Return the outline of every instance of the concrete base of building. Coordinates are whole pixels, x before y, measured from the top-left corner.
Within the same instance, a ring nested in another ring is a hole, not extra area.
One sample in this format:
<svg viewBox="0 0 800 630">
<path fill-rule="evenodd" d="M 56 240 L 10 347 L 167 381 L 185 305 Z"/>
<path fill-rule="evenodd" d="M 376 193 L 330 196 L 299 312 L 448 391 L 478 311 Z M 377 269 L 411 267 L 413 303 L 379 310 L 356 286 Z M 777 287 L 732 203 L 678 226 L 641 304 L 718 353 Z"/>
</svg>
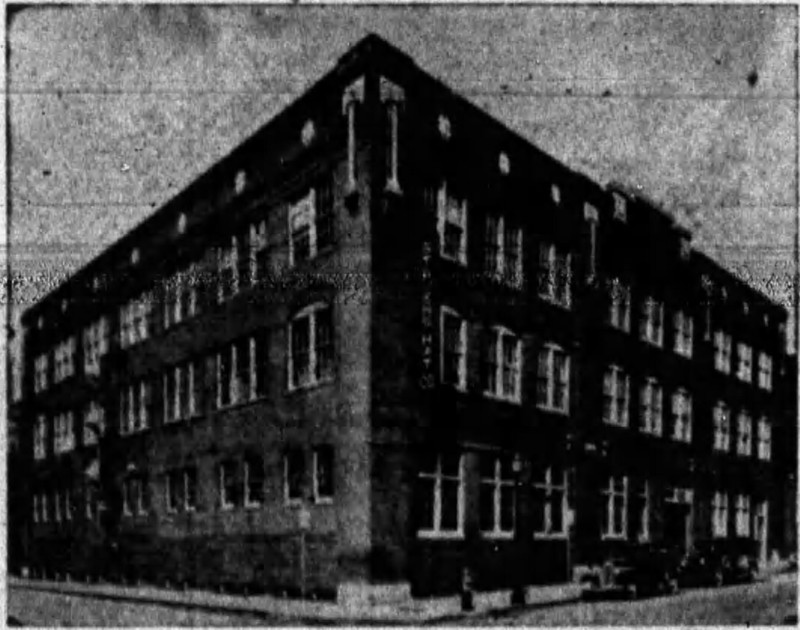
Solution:
<svg viewBox="0 0 800 630">
<path fill-rule="evenodd" d="M 346 609 L 361 609 L 365 607 L 372 606 L 405 604 L 412 601 L 410 582 L 375 584 L 363 582 L 345 582 L 338 585 L 336 597 L 337 603 Z"/>
</svg>

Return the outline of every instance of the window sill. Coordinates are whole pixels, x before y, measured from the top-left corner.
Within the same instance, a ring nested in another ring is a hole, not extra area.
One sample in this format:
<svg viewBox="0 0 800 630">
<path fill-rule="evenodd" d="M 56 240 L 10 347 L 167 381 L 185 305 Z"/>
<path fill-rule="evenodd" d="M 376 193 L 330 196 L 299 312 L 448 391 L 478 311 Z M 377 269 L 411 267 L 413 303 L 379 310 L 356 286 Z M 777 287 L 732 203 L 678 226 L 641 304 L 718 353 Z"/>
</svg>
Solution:
<svg viewBox="0 0 800 630">
<path fill-rule="evenodd" d="M 502 395 L 492 392 L 487 391 L 483 391 L 484 398 L 495 401 L 499 402 L 503 402 L 519 406 L 521 405 L 521 398 Z"/>
<path fill-rule="evenodd" d="M 617 540 L 621 541 L 623 540 L 627 540 L 628 538 L 626 534 L 621 534 L 601 533 L 601 540 Z"/>
<path fill-rule="evenodd" d="M 613 330 L 615 330 L 622 333 L 629 334 L 630 332 L 630 327 L 625 327 L 608 322 L 608 327 Z"/>
<path fill-rule="evenodd" d="M 331 383 L 335 380 L 333 376 L 327 376 L 325 377 L 311 382 L 294 385 L 287 388 L 286 393 L 291 394 L 299 392 L 311 390 Z"/>
<path fill-rule="evenodd" d="M 463 531 L 446 531 L 424 530 L 417 531 L 417 536 L 419 539 L 430 540 L 464 540 L 464 535 Z"/>
<path fill-rule="evenodd" d="M 615 421 L 607 419 L 603 419 L 603 423 L 607 426 L 611 426 L 613 427 L 625 429 L 629 428 L 629 422 L 624 423 L 619 421 Z"/>
<path fill-rule="evenodd" d="M 244 509 L 252 511 L 257 510 L 263 507 L 263 503 L 259 502 L 245 502 L 244 507 Z"/>
<path fill-rule="evenodd" d="M 655 430 L 647 429 L 642 428 L 641 430 L 640 428 L 640 433 L 654 437 L 658 437 L 659 438 L 663 436 L 663 432 L 656 432 Z"/>
<path fill-rule="evenodd" d="M 333 497 L 319 497 L 314 499 L 314 505 L 332 505 L 333 503 Z"/>
<path fill-rule="evenodd" d="M 566 409 L 557 408 L 550 406 L 546 405 L 536 404 L 537 409 L 545 412 L 564 416 L 568 416 L 570 412 Z"/>
<path fill-rule="evenodd" d="M 543 301 L 547 303 L 565 310 L 571 310 L 571 300 L 565 301 L 561 301 L 557 300 L 554 296 L 546 295 L 548 294 L 537 293 L 537 296 Z"/>
<path fill-rule="evenodd" d="M 466 383 L 462 385 L 458 384 L 445 382 L 440 380 L 440 385 L 445 388 L 451 389 L 460 393 L 467 393 L 467 388 Z"/>
<path fill-rule="evenodd" d="M 463 258 L 459 256 L 455 257 L 449 255 L 440 249 L 439 252 L 440 257 L 442 260 L 454 263 L 464 267 L 468 267 L 466 257 Z"/>
<path fill-rule="evenodd" d="M 239 401 L 223 405 L 217 404 L 214 409 L 215 412 L 220 412 L 227 411 L 243 407 L 260 402 L 267 398 L 266 394 Z M 196 414 L 184 420 L 191 420 L 202 417 L 202 414 Z M 173 421 L 176 423 L 183 421 L 183 419 Z"/>
<path fill-rule="evenodd" d="M 564 532 L 558 533 L 546 533 L 534 532 L 533 535 L 534 540 L 566 540 L 568 535 Z"/>
<path fill-rule="evenodd" d="M 285 499 L 283 504 L 287 507 L 296 508 L 301 506 L 303 502 L 301 498 L 293 498 L 289 499 Z"/>
<path fill-rule="evenodd" d="M 482 537 L 488 540 L 513 540 L 515 536 L 515 532 L 511 531 L 481 531 Z"/>
<path fill-rule="evenodd" d="M 654 340 L 642 337 L 640 337 L 640 341 L 649 346 L 654 348 L 663 349 L 663 342 L 654 341 Z"/>
</svg>

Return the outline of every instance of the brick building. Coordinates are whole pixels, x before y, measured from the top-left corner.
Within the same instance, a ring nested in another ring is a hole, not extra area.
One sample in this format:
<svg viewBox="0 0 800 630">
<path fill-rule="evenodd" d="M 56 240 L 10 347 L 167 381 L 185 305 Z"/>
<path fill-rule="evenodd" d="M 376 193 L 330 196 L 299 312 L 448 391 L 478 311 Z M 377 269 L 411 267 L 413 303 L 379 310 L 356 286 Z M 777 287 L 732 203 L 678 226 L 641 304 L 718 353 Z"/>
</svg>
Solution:
<svg viewBox="0 0 800 630">
<path fill-rule="evenodd" d="M 668 540 L 686 546 L 699 537 L 743 535 L 761 539 L 764 555 L 781 545 L 784 518 L 774 442 L 794 419 L 781 411 L 780 382 L 785 354 L 786 311 L 691 247 L 690 234 L 650 201 L 620 185 L 601 186 L 554 160 L 415 66 L 410 57 L 369 35 L 291 106 L 23 315 L 25 362 L 21 433 L 28 487 L 27 562 L 35 572 L 81 575 L 116 573 L 127 579 L 344 595 L 376 588 L 395 594 L 455 591 L 468 567 L 478 588 L 561 581 L 599 549 L 627 540 Z"/>
</svg>

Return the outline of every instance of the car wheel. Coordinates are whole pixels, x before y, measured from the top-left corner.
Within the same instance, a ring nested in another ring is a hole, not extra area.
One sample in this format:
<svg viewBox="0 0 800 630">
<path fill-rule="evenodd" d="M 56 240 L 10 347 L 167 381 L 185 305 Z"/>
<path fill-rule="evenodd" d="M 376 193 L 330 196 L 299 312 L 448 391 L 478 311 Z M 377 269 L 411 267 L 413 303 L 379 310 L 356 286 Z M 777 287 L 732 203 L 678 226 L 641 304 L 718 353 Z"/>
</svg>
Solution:
<svg viewBox="0 0 800 630">
<path fill-rule="evenodd" d="M 724 575 L 722 569 L 718 569 L 714 571 L 712 578 L 712 585 L 715 587 L 721 587 L 724 583 Z"/>
</svg>

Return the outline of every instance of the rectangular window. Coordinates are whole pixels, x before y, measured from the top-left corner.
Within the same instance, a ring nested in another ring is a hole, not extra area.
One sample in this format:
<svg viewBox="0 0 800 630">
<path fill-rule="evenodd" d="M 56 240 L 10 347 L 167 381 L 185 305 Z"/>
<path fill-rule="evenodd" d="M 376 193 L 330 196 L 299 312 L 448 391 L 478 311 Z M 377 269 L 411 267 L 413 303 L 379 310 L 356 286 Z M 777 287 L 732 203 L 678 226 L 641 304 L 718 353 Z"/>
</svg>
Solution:
<svg viewBox="0 0 800 630">
<path fill-rule="evenodd" d="M 521 287 L 522 279 L 522 232 L 520 228 L 509 225 L 505 218 L 489 215 L 486 221 L 484 264 L 486 274 L 513 287 Z"/>
<path fill-rule="evenodd" d="M 34 362 L 34 391 L 37 393 L 46 390 L 48 386 L 48 374 L 49 362 L 47 353 L 37 356 Z"/>
<path fill-rule="evenodd" d="M 560 347 L 548 343 L 541 349 L 538 356 L 537 377 L 537 406 L 547 410 L 566 414 L 569 410 L 569 368 L 570 364 L 569 357 Z"/>
<path fill-rule="evenodd" d="M 313 453 L 313 494 L 315 503 L 328 503 L 333 500 L 334 488 L 334 456 L 333 447 L 328 445 L 325 445 L 314 448 Z"/>
<path fill-rule="evenodd" d="M 732 339 L 730 335 L 721 330 L 714 331 L 714 353 L 715 369 L 725 374 L 729 374 L 731 370 Z"/>
<path fill-rule="evenodd" d="M 677 311 L 674 315 L 674 352 L 688 358 L 692 357 L 693 347 L 693 334 L 694 330 L 693 317 L 682 311 Z"/>
<path fill-rule="evenodd" d="M 479 494 L 479 516 L 481 532 L 490 536 L 509 536 L 513 534 L 515 525 L 515 485 L 510 458 L 506 457 L 491 457 L 487 455 L 481 458 L 481 476 Z"/>
<path fill-rule="evenodd" d="M 267 393 L 267 374 L 269 362 L 267 330 L 261 330 L 251 340 L 252 357 L 251 362 L 253 370 L 251 382 L 251 387 L 254 392 L 256 397 L 264 397 Z"/>
<path fill-rule="evenodd" d="M 123 387 L 120 393 L 120 414 L 119 425 L 121 436 L 145 430 L 149 425 L 149 408 L 151 400 L 151 389 L 149 381 L 142 379 Z"/>
<path fill-rule="evenodd" d="M 440 255 L 445 258 L 467 266 L 467 203 L 466 199 L 456 197 L 452 192 L 448 191 L 446 183 L 442 183 L 438 193 L 437 214 L 437 222 L 440 245 Z"/>
<path fill-rule="evenodd" d="M 83 433 L 83 444 L 87 446 L 97 444 L 98 440 L 105 433 L 105 410 L 97 401 L 91 401 L 84 410 Z"/>
<path fill-rule="evenodd" d="M 108 352 L 108 318 L 102 317 L 86 328 L 83 332 L 84 370 L 86 374 L 99 374 L 101 358 Z"/>
<path fill-rule="evenodd" d="M 301 502 L 303 498 L 304 479 L 305 471 L 304 455 L 302 450 L 298 448 L 291 448 L 283 455 L 284 485 L 284 497 L 286 502 L 290 504 L 295 504 Z"/>
<path fill-rule="evenodd" d="M 330 175 L 326 175 L 323 179 L 317 186 L 316 193 L 316 239 L 317 251 L 322 251 L 333 245 L 334 241 L 335 213 L 333 183 Z"/>
<path fill-rule="evenodd" d="M 145 292 L 136 299 L 129 302 L 120 307 L 120 345 L 124 348 L 135 344 L 148 338 L 151 324 L 152 306 L 152 297 L 149 292 Z"/>
<path fill-rule="evenodd" d="M 462 390 L 466 389 L 467 324 L 465 320 L 456 312 L 443 306 L 441 312 L 441 331 L 440 335 L 441 360 L 441 369 L 440 376 L 442 384 L 451 385 Z"/>
<path fill-rule="evenodd" d="M 674 440 L 690 443 L 692 439 L 692 399 L 689 393 L 683 389 L 679 389 L 673 394 L 672 401 L 672 409 L 673 429 L 672 436 Z"/>
<path fill-rule="evenodd" d="M 625 332 L 630 332 L 631 294 L 630 286 L 622 282 L 620 279 L 616 278 L 611 281 L 609 288 L 609 325 Z"/>
<path fill-rule="evenodd" d="M 521 340 L 508 330 L 497 326 L 488 332 L 484 347 L 483 388 L 484 393 L 510 401 L 519 402 L 521 389 Z"/>
<path fill-rule="evenodd" d="M 740 410 L 737 421 L 737 454 L 745 456 L 750 456 L 752 452 L 752 421 L 749 413 L 745 410 Z"/>
<path fill-rule="evenodd" d="M 237 492 L 236 467 L 235 463 L 231 461 L 221 463 L 218 467 L 218 479 L 219 507 L 224 510 L 233 509 L 237 503 L 236 490 Z"/>
<path fill-rule="evenodd" d="M 627 373 L 618 366 L 609 366 L 604 374 L 603 389 L 603 419 L 606 423 L 623 427 L 627 427 L 629 423 L 630 391 L 630 379 Z"/>
<path fill-rule="evenodd" d="M 627 538 L 627 500 L 628 480 L 626 476 L 617 477 L 609 476 L 607 486 L 602 490 L 605 506 L 605 515 L 602 533 L 602 538 Z"/>
<path fill-rule="evenodd" d="M 743 343 L 737 343 L 737 350 L 738 363 L 737 372 L 737 378 L 748 383 L 752 381 L 752 347 Z"/>
<path fill-rule="evenodd" d="M 312 188 L 306 196 L 298 201 L 288 211 L 289 229 L 289 249 L 290 267 L 296 265 L 313 258 L 317 255 L 317 234 L 315 190 Z"/>
<path fill-rule="evenodd" d="M 559 467 L 551 466 L 540 470 L 534 478 L 533 488 L 534 492 L 534 537 L 558 537 L 566 535 L 567 495 L 567 482 L 566 471 Z"/>
<path fill-rule="evenodd" d="M 714 450 L 723 451 L 728 451 L 730 447 L 730 412 L 728 407 L 722 402 L 718 402 L 715 406 L 713 412 L 714 434 Z"/>
<path fill-rule="evenodd" d="M 251 350 L 249 338 L 243 338 L 234 343 L 234 358 L 235 364 L 234 379 L 231 396 L 233 402 L 238 403 L 250 400 L 251 396 Z"/>
<path fill-rule="evenodd" d="M 144 483 L 144 479 L 139 476 L 133 476 L 128 478 L 124 481 L 123 488 L 123 513 L 129 516 L 146 514 Z"/>
<path fill-rule="evenodd" d="M 464 482 L 463 457 L 455 454 L 444 454 L 432 457 L 427 457 L 418 475 L 418 495 L 423 503 L 420 510 L 420 527 L 417 534 L 421 537 L 462 537 L 464 521 Z"/>
<path fill-rule="evenodd" d="M 264 502 L 264 464 L 260 457 L 253 455 L 248 455 L 244 461 L 244 505 L 248 508 L 258 507 Z"/>
<path fill-rule="evenodd" d="M 664 304 L 649 295 L 642 303 L 640 326 L 640 338 L 648 343 L 659 347 L 663 347 L 663 339 L 664 329 L 663 325 L 664 315 Z"/>
<path fill-rule="evenodd" d="M 641 432 L 648 433 L 658 436 L 662 435 L 663 399 L 663 390 L 658 381 L 654 378 L 647 378 L 641 388 L 640 393 L 641 421 Z"/>
<path fill-rule="evenodd" d="M 168 473 L 165 487 L 166 493 L 166 507 L 168 512 L 173 513 L 178 511 L 184 504 L 184 494 L 183 471 L 179 470 L 175 470 Z"/>
<path fill-rule="evenodd" d="M 75 364 L 76 342 L 75 337 L 71 337 L 56 345 L 54 353 L 54 383 L 57 383 L 73 375 L 75 371 Z"/>
<path fill-rule="evenodd" d="M 163 292 L 164 296 L 163 305 L 163 314 L 164 328 L 168 329 L 178 323 L 195 315 L 197 310 L 197 284 L 196 277 L 198 273 L 197 264 L 192 264 L 176 272 L 164 281 Z"/>
<path fill-rule="evenodd" d="M 636 535 L 638 542 L 646 542 L 650 540 L 650 534 L 651 502 L 651 490 L 649 482 L 645 480 L 637 485 L 636 492 L 633 498 L 635 504 L 632 508 L 632 512 L 637 521 L 636 530 Z"/>
<path fill-rule="evenodd" d="M 47 448 L 47 417 L 41 414 L 37 418 L 34 427 L 34 460 L 40 460 L 46 458 Z"/>
<path fill-rule="evenodd" d="M 258 282 L 262 282 L 269 276 L 269 258 L 268 241 L 266 227 L 266 221 L 263 220 L 250 226 L 250 273 L 254 283 Z"/>
<path fill-rule="evenodd" d="M 769 461 L 771 458 L 771 425 L 769 421 L 766 417 L 759 418 L 758 427 L 758 458 L 765 461 Z"/>
<path fill-rule="evenodd" d="M 538 289 L 538 295 L 542 298 L 566 308 L 571 308 L 571 254 L 551 243 L 542 242 L 539 246 L 539 262 L 537 279 Z"/>
<path fill-rule="evenodd" d="M 728 533 L 728 494 L 718 491 L 714 495 L 712 503 L 712 533 L 713 537 L 727 537 Z"/>
<path fill-rule="evenodd" d="M 58 454 L 68 452 L 74 449 L 75 445 L 74 422 L 74 418 L 72 410 L 58 414 L 54 418 L 54 451 Z"/>
<path fill-rule="evenodd" d="M 220 303 L 228 299 L 237 293 L 239 289 L 239 268 L 238 261 L 239 239 L 235 236 L 231 236 L 229 244 L 217 246 L 217 301 Z"/>
<path fill-rule="evenodd" d="M 291 321 L 289 327 L 289 389 L 314 385 L 332 378 L 334 369 L 333 326 L 332 309 L 329 305 L 317 304 L 302 310 Z"/>
<path fill-rule="evenodd" d="M 759 353 L 759 361 L 758 384 L 759 388 L 769 391 L 772 389 L 772 378 L 773 364 L 771 356 L 763 352 Z"/>
<path fill-rule="evenodd" d="M 750 533 L 750 520 L 751 500 L 749 496 L 743 495 L 737 495 L 736 502 L 736 536 L 749 537 Z"/>
<path fill-rule="evenodd" d="M 217 353 L 216 360 L 216 364 L 217 368 L 216 373 L 217 407 L 221 408 L 229 406 L 234 403 L 233 392 L 234 346 L 226 346 Z"/>
</svg>

